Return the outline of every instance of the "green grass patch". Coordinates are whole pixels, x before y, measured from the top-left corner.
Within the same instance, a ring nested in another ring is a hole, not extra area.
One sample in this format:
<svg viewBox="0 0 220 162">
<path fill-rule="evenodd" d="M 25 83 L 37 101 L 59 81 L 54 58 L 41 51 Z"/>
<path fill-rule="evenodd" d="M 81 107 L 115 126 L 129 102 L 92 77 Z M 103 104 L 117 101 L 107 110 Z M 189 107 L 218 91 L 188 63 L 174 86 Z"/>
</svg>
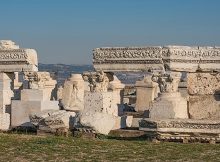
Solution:
<svg viewBox="0 0 220 162">
<path fill-rule="evenodd" d="M 158 144 L 143 140 L 120 140 L 104 138 L 96 139 L 91 139 L 68 137 L 58 137 L 54 136 L 42 137 L 34 135 L 12 134 L 6 134 L 0 133 L 0 161 L 14 161 L 18 162 L 20 161 L 24 162 L 29 161 L 148 161 L 216 161 L 220 161 L 220 145 L 205 144 L 195 143 L 191 144 L 173 143 L 168 143 L 166 142 Z"/>
</svg>

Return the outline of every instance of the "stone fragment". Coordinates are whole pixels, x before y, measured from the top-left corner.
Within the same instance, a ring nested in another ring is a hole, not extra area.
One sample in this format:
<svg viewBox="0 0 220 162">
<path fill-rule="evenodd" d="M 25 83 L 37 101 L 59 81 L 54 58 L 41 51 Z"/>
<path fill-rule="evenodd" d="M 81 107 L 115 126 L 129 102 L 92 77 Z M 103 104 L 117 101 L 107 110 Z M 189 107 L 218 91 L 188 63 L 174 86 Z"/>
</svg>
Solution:
<svg viewBox="0 0 220 162">
<path fill-rule="evenodd" d="M 194 95 L 189 97 L 189 114 L 190 118 L 195 119 L 219 119 L 220 117 L 220 95 Z"/>
<path fill-rule="evenodd" d="M 43 130 L 47 131 L 56 132 L 57 129 L 65 128 L 68 129 L 73 129 L 74 125 L 75 118 L 76 114 L 75 112 L 65 111 L 60 111 L 55 113 L 54 113 L 45 118 L 39 122 L 38 127 L 39 125 L 39 130 Z"/>
<path fill-rule="evenodd" d="M 187 81 L 188 93 L 191 95 L 207 95 L 216 94 L 220 94 L 220 73 L 203 73 L 199 72 L 197 73 L 188 73 L 187 76 Z"/>
<path fill-rule="evenodd" d="M 98 133 L 107 135 L 110 131 L 116 127 L 118 128 L 115 129 L 119 129 L 116 123 L 119 117 L 104 113 L 98 112 L 85 112 L 81 115 L 80 120 L 80 122 L 83 126 L 90 127 Z"/>
<path fill-rule="evenodd" d="M 89 110 L 91 110 L 95 112 L 99 112 L 107 114 L 109 114 L 113 115 L 118 116 L 118 108 L 116 103 L 116 106 L 112 106 L 112 97 L 113 93 L 111 92 L 101 92 L 103 93 L 97 92 L 85 92 L 85 98 L 84 109 Z"/>
<path fill-rule="evenodd" d="M 123 115 L 124 106 L 123 102 L 124 90 L 125 85 L 121 83 L 121 82 L 114 74 L 114 80 L 109 83 L 109 89 L 113 90 L 112 91 L 112 103 L 111 105 L 112 109 L 116 112 L 112 113 L 117 116 L 119 115 Z"/>
<path fill-rule="evenodd" d="M 72 111 L 79 111 L 83 110 L 84 106 L 84 81 L 81 75 L 82 74 L 72 74 L 71 78 L 65 81 L 63 90 L 62 91 L 62 101 L 61 101 L 64 108 L 64 109 Z"/>
<path fill-rule="evenodd" d="M 34 113 L 29 116 L 30 120 L 30 121 L 33 125 L 38 126 L 39 122 L 40 122 L 46 118 L 47 117 L 58 114 L 64 111 L 65 110 L 46 110 L 44 111 L 39 112 L 35 113 Z"/>
<path fill-rule="evenodd" d="M 96 72 L 84 72 L 83 75 L 83 79 L 88 82 L 89 82 L 90 91 L 93 92 L 107 92 L 110 80 L 111 81 L 113 81 L 113 73 L 105 73 L 102 71 L 98 71 Z"/>
<path fill-rule="evenodd" d="M 186 119 L 161 119 L 161 120 L 145 118 L 146 119 L 142 119 L 139 123 L 139 130 L 145 131 L 148 132 L 154 132 L 155 134 L 159 133 L 158 135 L 162 136 L 171 137 L 191 137 L 189 136 L 198 137 L 206 137 L 210 136 L 214 137 L 215 136 L 219 138 L 220 128 L 220 120 L 206 120 Z"/>
<path fill-rule="evenodd" d="M 150 106 L 151 106 L 153 101 L 158 95 L 158 84 L 156 83 L 151 80 L 151 76 L 147 76 L 141 81 L 136 81 L 135 88 L 136 86 L 136 101 L 135 110 L 138 111 L 144 111 L 149 110 Z"/>
<path fill-rule="evenodd" d="M 32 71 L 36 71 L 38 70 L 38 66 L 37 53 L 34 49 L 20 49 L 19 46 L 15 45 L 15 43 L 9 40 L 1 40 L 0 43 L 0 72 L 15 72 Z"/>
<path fill-rule="evenodd" d="M 28 101 L 16 100 L 12 100 L 11 118 L 11 125 L 12 127 L 23 126 L 32 126 L 32 124 L 30 122 L 29 116 L 33 114 L 47 110 L 59 110 L 58 101 Z"/>
</svg>

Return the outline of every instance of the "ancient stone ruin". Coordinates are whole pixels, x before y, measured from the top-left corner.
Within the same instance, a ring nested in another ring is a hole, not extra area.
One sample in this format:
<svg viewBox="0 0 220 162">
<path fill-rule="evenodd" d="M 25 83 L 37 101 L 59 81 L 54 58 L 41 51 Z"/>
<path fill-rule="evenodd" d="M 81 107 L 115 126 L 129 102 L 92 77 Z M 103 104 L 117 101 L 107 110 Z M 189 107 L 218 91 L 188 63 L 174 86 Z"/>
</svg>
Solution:
<svg viewBox="0 0 220 162">
<path fill-rule="evenodd" d="M 199 47 L 177 46 L 168 46 L 164 47 L 147 47 L 139 48 L 135 47 L 125 48 L 98 48 L 94 50 L 93 60 L 95 69 L 107 72 L 126 71 L 146 71 L 150 73 L 141 81 L 136 81 L 136 102 L 135 111 L 148 111 L 148 118 L 139 119 L 139 129 L 151 134 L 154 132 L 155 138 L 164 139 L 186 139 L 188 140 L 196 138 L 206 140 L 214 139 L 215 140 L 219 140 L 219 133 L 218 135 L 220 121 L 219 114 L 220 101 L 219 97 L 220 83 L 219 77 L 220 67 L 220 48 L 216 47 Z M 183 83 L 179 83 L 185 73 L 187 76 L 186 81 L 187 93 L 180 93 L 182 88 Z M 210 138 L 210 133 L 212 134 Z"/>
<path fill-rule="evenodd" d="M 216 47 L 194 47 L 182 46 L 130 47 L 100 48 L 94 49 L 93 54 L 93 63 L 95 71 L 85 72 L 82 74 L 72 74 L 59 88 L 54 74 L 47 72 L 39 72 L 38 67 L 37 54 L 35 50 L 19 48 L 13 41 L 3 40 L 0 43 L 0 68 L 1 98 L 0 129 L 6 131 L 11 129 L 24 128 L 33 128 L 37 130 L 38 134 L 53 133 L 52 134 L 66 133 L 69 131 L 80 131 L 104 134 L 107 135 L 114 130 L 118 130 L 123 128 L 133 130 L 138 129 L 148 136 L 160 140 L 178 140 L 187 141 L 191 140 L 220 141 L 219 135 L 220 129 L 220 48 Z M 128 90 L 127 85 L 121 82 L 116 75 L 119 72 L 141 72 L 145 74 L 142 80 L 137 80 L 133 87 Z M 133 100 L 134 106 L 128 106 L 129 100 L 125 94 L 129 91 L 134 91 L 136 101 Z"/>
</svg>

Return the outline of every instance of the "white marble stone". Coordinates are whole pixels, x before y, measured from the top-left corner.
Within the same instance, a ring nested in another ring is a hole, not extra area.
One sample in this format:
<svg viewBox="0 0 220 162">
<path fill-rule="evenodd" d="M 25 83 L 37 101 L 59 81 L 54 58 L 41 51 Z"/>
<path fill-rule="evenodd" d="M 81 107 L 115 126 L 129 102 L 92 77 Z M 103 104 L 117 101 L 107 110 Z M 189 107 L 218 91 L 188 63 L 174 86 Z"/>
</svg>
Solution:
<svg viewBox="0 0 220 162">
<path fill-rule="evenodd" d="M 38 71 L 38 67 L 37 52 L 33 49 L 20 49 L 19 46 L 15 45 L 15 43 L 9 40 L 4 40 L 0 41 L 0 72 L 14 72 L 33 71 Z"/>
<path fill-rule="evenodd" d="M 151 80 L 151 76 L 146 76 L 143 80 L 139 81 L 136 81 L 135 88 L 136 86 L 136 101 L 135 110 L 138 111 L 144 111 L 149 110 L 150 106 L 151 106 L 153 101 L 158 95 L 158 84 L 154 82 Z"/>
<path fill-rule="evenodd" d="M 32 126 L 32 124 L 30 122 L 29 116 L 35 113 L 38 113 L 47 110 L 59 110 L 58 101 L 28 101 L 12 100 L 11 115 L 11 125 L 12 127 L 23 126 Z"/>
<path fill-rule="evenodd" d="M 155 100 L 150 109 L 150 112 L 149 117 L 155 119 L 168 119 L 183 118 L 188 118 L 187 106 L 187 102 L 185 98 L 183 98 L 179 92 L 175 92 L 177 93 L 162 93 L 157 100 Z"/>
<path fill-rule="evenodd" d="M 84 81 L 81 74 L 72 74 L 70 78 L 69 79 L 65 81 L 63 90 L 62 91 L 62 101 L 61 101 L 63 106 L 65 110 L 74 111 L 82 111 L 84 107 Z"/>
</svg>

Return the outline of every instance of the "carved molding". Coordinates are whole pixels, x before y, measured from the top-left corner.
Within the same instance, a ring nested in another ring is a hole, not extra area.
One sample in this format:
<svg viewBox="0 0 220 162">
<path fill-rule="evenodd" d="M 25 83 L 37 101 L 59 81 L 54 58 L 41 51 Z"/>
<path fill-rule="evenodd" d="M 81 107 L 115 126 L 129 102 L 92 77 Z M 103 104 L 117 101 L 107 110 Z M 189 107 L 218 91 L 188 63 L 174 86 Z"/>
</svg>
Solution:
<svg viewBox="0 0 220 162">
<path fill-rule="evenodd" d="M 179 120 L 173 121 L 152 121 L 142 120 L 140 123 L 140 127 L 145 128 L 155 129 L 162 128 L 176 128 L 193 129 L 220 129 L 220 121 L 218 122 L 199 122 L 193 121 L 195 122 L 183 121 L 177 121 Z"/>
<path fill-rule="evenodd" d="M 159 47 L 128 47 L 122 48 L 124 47 L 106 48 L 97 48 L 93 50 L 93 63 L 96 70 L 103 70 L 108 71 L 115 71 L 114 65 L 133 64 L 151 65 L 162 66 L 170 70 L 196 72 L 202 64 L 202 70 L 205 71 L 220 70 L 220 65 L 219 67 L 220 59 L 220 48 L 212 47 L 199 47 L 177 46 L 170 46 L 162 47 L 158 46 Z M 122 65 L 118 70 L 128 70 L 130 69 L 125 69 Z M 141 71 L 143 67 L 140 66 L 139 69 Z M 182 64 L 189 64 L 185 66 Z M 103 65 L 103 67 L 100 66 Z"/>
</svg>

